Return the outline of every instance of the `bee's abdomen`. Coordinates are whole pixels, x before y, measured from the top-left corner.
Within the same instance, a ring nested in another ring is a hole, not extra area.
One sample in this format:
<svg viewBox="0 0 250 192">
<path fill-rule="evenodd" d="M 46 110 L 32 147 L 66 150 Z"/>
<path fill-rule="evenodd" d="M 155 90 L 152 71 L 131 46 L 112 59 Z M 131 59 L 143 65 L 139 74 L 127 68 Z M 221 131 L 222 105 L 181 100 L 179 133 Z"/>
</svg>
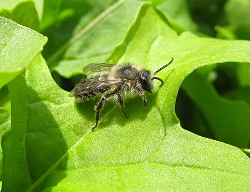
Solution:
<svg viewBox="0 0 250 192">
<path fill-rule="evenodd" d="M 97 96 L 105 92 L 110 89 L 110 86 L 106 86 L 108 87 L 103 87 L 99 89 L 85 90 L 79 90 L 79 92 L 74 94 L 73 96 L 80 100 L 83 100 Z"/>
<path fill-rule="evenodd" d="M 83 100 L 97 96 L 105 92 L 110 89 L 111 89 L 111 86 L 109 82 L 102 76 L 101 77 L 96 76 L 93 78 L 89 78 L 83 81 L 77 85 L 75 87 L 71 92 L 72 92 L 72 96 L 79 100 Z"/>
</svg>

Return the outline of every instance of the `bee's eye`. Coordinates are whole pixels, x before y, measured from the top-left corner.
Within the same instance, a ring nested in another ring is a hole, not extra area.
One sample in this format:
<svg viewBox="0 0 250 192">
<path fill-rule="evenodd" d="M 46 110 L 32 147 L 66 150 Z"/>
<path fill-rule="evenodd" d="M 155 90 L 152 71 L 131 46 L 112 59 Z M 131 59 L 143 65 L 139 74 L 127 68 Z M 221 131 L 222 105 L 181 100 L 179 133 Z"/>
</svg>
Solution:
<svg viewBox="0 0 250 192">
<path fill-rule="evenodd" d="M 151 81 L 150 77 L 151 75 L 150 71 L 146 70 L 141 72 L 140 78 L 139 80 L 142 86 L 142 87 L 144 90 L 149 92 L 152 93 L 151 89 L 152 89 Z"/>
</svg>

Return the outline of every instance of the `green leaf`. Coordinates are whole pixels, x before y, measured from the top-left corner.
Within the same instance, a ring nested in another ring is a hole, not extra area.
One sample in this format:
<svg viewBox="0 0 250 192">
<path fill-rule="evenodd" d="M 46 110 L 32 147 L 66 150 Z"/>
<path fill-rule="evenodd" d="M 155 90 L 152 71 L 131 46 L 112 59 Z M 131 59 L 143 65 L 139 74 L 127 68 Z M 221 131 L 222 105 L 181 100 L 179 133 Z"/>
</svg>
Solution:
<svg viewBox="0 0 250 192">
<path fill-rule="evenodd" d="M 226 41 L 209 38 L 201 38 L 186 32 L 179 36 L 160 18 L 150 3 L 143 3 L 135 22 L 131 26 L 124 40 L 113 52 L 107 61 L 115 63 L 131 62 L 154 71 L 160 68 L 173 57 L 175 62 L 159 73 L 159 77 L 163 79 L 165 83 L 163 87 L 159 88 L 152 94 L 147 94 L 148 106 L 144 108 L 140 97 L 126 99 L 126 112 L 130 115 L 129 120 L 125 118 L 118 106 L 108 101 L 101 113 L 101 121 L 96 131 L 90 132 L 94 122 L 94 105 L 98 100 L 86 101 L 82 103 L 75 103 L 74 98 L 68 97 L 68 92 L 62 90 L 55 84 L 41 55 L 37 55 L 28 67 L 24 76 L 20 76 L 10 83 L 9 87 L 12 101 L 12 128 L 3 141 L 4 160 L 3 165 L 3 191 L 121 191 L 125 190 L 132 191 L 188 191 L 192 190 L 203 191 L 250 191 L 250 160 L 240 149 L 226 144 L 198 136 L 181 128 L 174 112 L 175 108 L 175 99 L 183 79 L 195 69 L 202 66 L 222 62 L 250 62 L 250 43 L 246 41 Z"/>
<path fill-rule="evenodd" d="M 8 111 L 10 111 L 10 102 L 9 95 L 8 91 L 7 86 L 4 86 L 4 87 L 0 89 L 0 107 L 4 108 Z"/>
<path fill-rule="evenodd" d="M 10 112 L 5 109 L 1 108 L 0 109 L 0 136 L 2 137 L 5 132 L 10 129 Z"/>
<path fill-rule="evenodd" d="M 12 97 L 20 98 L 18 100 L 12 99 L 12 107 L 11 113 L 12 117 L 11 122 L 11 130 L 5 134 L 2 141 L 3 155 L 3 182 L 2 191 L 10 191 L 10 187 L 16 190 L 18 187 L 20 191 L 24 191 L 29 185 L 29 181 L 30 179 L 28 173 L 28 166 L 25 160 L 26 156 L 24 152 L 23 144 L 25 137 L 25 131 L 24 129 L 26 121 L 25 120 L 27 113 L 27 94 L 26 96 L 27 90 L 22 87 L 17 85 L 24 81 L 21 75 L 16 78 L 11 82 L 9 84 L 9 89 Z M 14 169 L 19 170 L 14 172 Z M 19 181 L 16 180 L 19 176 Z M 15 109 L 13 106 L 17 106 Z M 19 111 L 15 110 L 19 108 Z M 11 180 L 16 182 L 10 182 Z M 21 173 L 22 177 L 20 177 Z M 22 183 L 22 185 L 19 184 Z"/>
<path fill-rule="evenodd" d="M 250 110 L 249 103 L 247 103 L 242 100 L 231 101 L 231 100 L 220 97 L 218 94 L 207 80 L 206 75 L 201 74 L 198 70 L 191 75 L 186 78 L 182 86 L 187 93 L 197 106 L 209 125 L 209 127 L 216 139 L 229 144 L 239 147 L 249 147 L 249 141 L 250 131 L 249 127 L 250 121 L 249 117 L 250 115 Z"/>
<path fill-rule="evenodd" d="M 53 25 L 57 20 L 59 16 L 60 7 L 62 2 L 62 0 L 45 0 L 43 3 L 44 6 L 43 11 L 43 15 L 41 23 L 41 30 L 43 31 L 50 27 L 53 27 Z"/>
<path fill-rule="evenodd" d="M 177 30 L 181 32 L 186 31 L 184 30 L 194 31 L 197 29 L 197 25 L 193 22 L 189 11 L 188 10 L 188 4 L 186 0 L 177 1 L 173 0 L 169 0 L 163 2 L 157 6 L 157 10 L 160 10 L 168 20 L 171 25 Z"/>
<path fill-rule="evenodd" d="M 231 0 L 226 4 L 225 8 L 226 14 L 230 24 L 231 25 L 235 28 L 234 31 L 235 35 L 239 38 L 242 39 L 246 39 L 250 40 L 249 36 L 250 34 L 250 15 L 249 17 L 250 2 L 247 0 Z"/>
<path fill-rule="evenodd" d="M 22 1 L 23 0 L 14 0 L 10 1 L 5 0 L 1 1 L 0 2 L 0 9 L 6 8 L 4 9 L 9 9 L 13 8 L 16 4 Z"/>
<path fill-rule="evenodd" d="M 61 75 L 68 78 L 74 75 L 82 72 L 82 67 L 87 64 L 92 63 L 103 61 L 108 57 L 116 45 L 120 43 L 125 35 L 132 21 L 134 20 L 140 5 L 140 1 L 128 1 L 120 0 L 102 12 L 100 12 L 98 16 L 95 11 L 90 13 L 89 15 L 85 15 L 76 27 L 76 29 L 72 37 L 67 44 L 63 45 L 60 49 L 51 56 L 48 61 L 49 65 L 55 61 L 63 51 L 66 51 L 63 58 L 55 69 Z"/>
<path fill-rule="evenodd" d="M 218 32 L 218 36 L 223 38 L 232 39 L 246 39 L 250 40 L 250 16 L 249 14 L 250 4 L 249 0 L 231 0 L 227 2 L 225 6 L 225 17 L 227 18 L 228 26 L 216 26 L 216 28 L 215 28 Z"/>
<path fill-rule="evenodd" d="M 0 16 L 2 16 L 9 19 L 14 21 L 19 24 L 25 26 L 34 30 L 39 31 L 39 20 L 37 12 L 35 8 L 35 5 L 33 1 L 24 1 L 19 3 L 11 10 L 4 9 L 0 10 Z"/>
<path fill-rule="evenodd" d="M 238 80 L 241 87 L 249 87 L 250 85 L 250 67 L 248 63 L 243 63 L 239 65 L 238 64 L 236 71 Z"/>
<path fill-rule="evenodd" d="M 7 130 L 9 130 L 11 126 L 10 117 L 10 112 L 0 107 L 0 135 L 1 139 L 3 135 Z M 0 160 L 1 164 L 0 173 L 0 180 L 2 180 L 2 147 L 0 150 Z"/>
<path fill-rule="evenodd" d="M 249 158 L 250 156 L 250 149 L 242 149 L 244 153 L 245 152 L 248 156 Z"/>
<path fill-rule="evenodd" d="M 14 22 L 10 20 L 0 16 L 0 27 L 1 25 L 0 31 L 1 35 L 0 37 L 1 41 L 0 48 L 0 77 L 1 79 L 0 84 L 0 88 L 12 80 L 21 73 L 22 73 L 25 68 L 37 53 L 42 50 L 42 46 L 47 42 L 47 38 L 36 32 L 28 28 L 21 26 Z"/>
<path fill-rule="evenodd" d="M 3 166 L 3 174 L 5 175 L 3 179 L 3 190 L 12 191 L 12 190 L 25 191 L 35 181 L 43 175 L 45 171 L 56 162 L 65 152 L 65 143 L 59 130 L 58 126 L 50 112 L 47 105 L 42 102 L 50 99 L 47 96 L 54 97 L 59 89 L 52 80 L 49 71 L 45 67 L 41 65 L 43 62 L 42 58 L 38 54 L 30 64 L 33 69 L 32 73 L 35 72 L 33 77 L 26 79 L 21 75 L 20 75 L 8 85 L 11 97 L 12 105 L 13 106 L 11 111 L 12 117 L 12 126 L 11 131 L 6 134 L 3 143 L 3 151 L 4 155 Z M 34 84 L 37 84 L 40 89 L 34 90 Z M 51 152 L 46 151 L 43 157 L 43 153 L 49 148 Z M 29 72 L 29 66 L 26 73 L 26 76 Z M 18 179 L 16 178 L 20 177 L 20 173 L 22 173 L 22 177 Z M 53 104 L 61 106 L 57 102 Z M 37 143 L 32 142 L 33 138 Z M 64 97 L 68 98 L 66 93 Z M 47 94 L 49 91 L 52 95 Z M 37 135 L 38 132 L 43 133 Z M 61 89 L 59 94 L 62 94 Z M 51 158 L 47 159 L 48 155 Z M 45 81 L 49 78 L 49 81 Z"/>
</svg>

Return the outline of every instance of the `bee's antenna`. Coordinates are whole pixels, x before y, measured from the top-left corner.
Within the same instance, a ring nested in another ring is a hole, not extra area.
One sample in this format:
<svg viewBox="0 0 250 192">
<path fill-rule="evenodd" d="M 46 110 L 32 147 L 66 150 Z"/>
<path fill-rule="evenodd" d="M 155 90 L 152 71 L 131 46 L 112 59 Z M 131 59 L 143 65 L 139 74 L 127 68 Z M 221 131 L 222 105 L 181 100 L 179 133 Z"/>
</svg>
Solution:
<svg viewBox="0 0 250 192">
<path fill-rule="evenodd" d="M 155 70 L 154 75 L 158 73 L 160 71 L 165 68 L 169 65 L 175 60 L 172 58 L 171 61 L 170 61 L 166 64 L 160 68 L 156 71 Z"/>
<path fill-rule="evenodd" d="M 153 77 L 152 80 L 155 79 L 160 81 L 161 83 L 162 84 L 158 87 L 162 87 L 164 85 L 164 81 L 161 79 L 157 77 Z"/>
</svg>

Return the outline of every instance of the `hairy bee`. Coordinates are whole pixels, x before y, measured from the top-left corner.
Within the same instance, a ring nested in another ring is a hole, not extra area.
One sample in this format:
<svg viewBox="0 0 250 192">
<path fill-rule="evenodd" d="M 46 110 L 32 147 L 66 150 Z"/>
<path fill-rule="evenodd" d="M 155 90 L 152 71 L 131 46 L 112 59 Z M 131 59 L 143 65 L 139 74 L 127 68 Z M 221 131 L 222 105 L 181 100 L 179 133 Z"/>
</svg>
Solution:
<svg viewBox="0 0 250 192">
<path fill-rule="evenodd" d="M 161 83 L 159 87 L 163 86 L 164 83 L 163 80 L 155 76 L 158 72 L 165 68 L 173 62 L 173 57 L 170 62 L 166 64 L 159 69 L 153 73 L 151 71 L 139 68 L 130 63 L 127 63 L 122 65 L 118 65 L 103 63 L 94 63 L 90 64 L 83 68 L 83 72 L 87 75 L 91 75 L 88 78 L 82 79 L 80 83 L 75 86 L 71 92 L 70 96 L 74 96 L 78 100 L 85 100 L 99 95 L 106 92 L 101 98 L 99 102 L 96 104 L 95 109 L 96 122 L 94 127 L 91 129 L 93 130 L 97 127 L 99 120 L 99 114 L 106 100 L 113 96 L 116 96 L 118 100 L 121 107 L 122 111 L 127 118 L 128 116 L 125 112 L 124 108 L 124 104 L 122 95 L 127 95 L 137 93 L 142 97 L 145 107 L 147 100 L 144 91 L 152 93 L 152 89 L 154 88 L 154 84 L 153 80 L 159 80 Z"/>
</svg>

